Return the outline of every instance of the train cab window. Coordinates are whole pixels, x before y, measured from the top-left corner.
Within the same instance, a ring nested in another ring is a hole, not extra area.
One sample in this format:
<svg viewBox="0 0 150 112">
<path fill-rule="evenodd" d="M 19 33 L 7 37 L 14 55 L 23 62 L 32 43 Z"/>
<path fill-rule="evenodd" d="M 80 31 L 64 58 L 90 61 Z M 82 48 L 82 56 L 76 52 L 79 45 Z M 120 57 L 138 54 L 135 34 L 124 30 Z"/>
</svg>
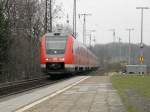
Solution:
<svg viewBox="0 0 150 112">
<path fill-rule="evenodd" d="M 66 45 L 66 41 L 67 41 L 66 37 L 54 36 L 50 37 L 46 37 L 46 53 L 49 54 L 53 55 L 60 54 L 64 54 Z"/>
</svg>

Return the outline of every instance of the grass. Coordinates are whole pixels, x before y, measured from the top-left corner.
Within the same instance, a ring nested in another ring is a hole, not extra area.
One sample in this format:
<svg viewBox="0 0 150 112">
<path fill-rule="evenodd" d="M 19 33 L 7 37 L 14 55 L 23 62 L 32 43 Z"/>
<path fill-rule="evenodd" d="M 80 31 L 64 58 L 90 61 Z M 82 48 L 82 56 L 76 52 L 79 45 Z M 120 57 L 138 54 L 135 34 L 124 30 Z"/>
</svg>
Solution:
<svg viewBox="0 0 150 112">
<path fill-rule="evenodd" d="M 126 91 L 128 90 L 132 90 L 137 92 L 138 95 L 150 98 L 150 76 L 146 76 L 132 75 L 113 75 L 111 78 L 112 83 L 114 88 L 115 88 L 119 91 L 118 92 L 122 98 L 124 103 L 127 108 L 128 112 L 137 112 L 136 108 L 131 104 L 130 104 L 128 100 L 128 96 L 126 95 Z"/>
</svg>

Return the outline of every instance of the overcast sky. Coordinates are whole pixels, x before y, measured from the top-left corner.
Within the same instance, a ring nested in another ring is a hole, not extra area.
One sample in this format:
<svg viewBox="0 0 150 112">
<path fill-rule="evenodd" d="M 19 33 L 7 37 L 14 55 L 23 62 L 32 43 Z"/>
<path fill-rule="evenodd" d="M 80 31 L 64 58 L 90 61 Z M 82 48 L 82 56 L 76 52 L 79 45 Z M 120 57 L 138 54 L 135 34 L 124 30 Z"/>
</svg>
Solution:
<svg viewBox="0 0 150 112">
<path fill-rule="evenodd" d="M 87 30 L 96 30 L 95 34 L 92 35 L 96 37 L 96 43 L 108 43 L 113 41 L 113 34 L 109 29 L 115 28 L 116 30 L 116 37 L 120 37 L 122 40 L 122 42 L 128 42 L 128 32 L 125 30 L 128 28 L 132 28 L 136 29 L 131 33 L 131 39 L 132 43 L 139 43 L 140 41 L 140 28 L 141 14 L 141 10 L 137 10 L 136 7 L 139 6 L 145 6 L 150 7 L 150 0 L 77 0 L 77 13 L 90 13 L 93 15 L 87 17 Z M 150 9 L 144 11 L 144 43 L 149 44 L 150 46 Z M 63 4 L 64 12 L 65 15 L 69 14 L 70 22 L 71 24 L 72 22 L 72 14 L 73 0 L 57 0 L 57 4 L 58 2 Z M 79 34 L 78 40 L 82 42 L 82 29 L 83 19 L 78 18 L 77 23 L 77 31 Z"/>
</svg>

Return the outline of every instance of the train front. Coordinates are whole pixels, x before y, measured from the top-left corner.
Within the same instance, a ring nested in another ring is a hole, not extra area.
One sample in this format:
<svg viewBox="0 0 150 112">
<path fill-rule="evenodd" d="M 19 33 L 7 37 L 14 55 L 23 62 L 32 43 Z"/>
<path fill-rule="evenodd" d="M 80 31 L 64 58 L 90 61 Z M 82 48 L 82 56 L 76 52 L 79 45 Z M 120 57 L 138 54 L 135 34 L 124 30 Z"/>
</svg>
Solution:
<svg viewBox="0 0 150 112">
<path fill-rule="evenodd" d="M 65 65 L 65 54 L 67 45 L 68 37 L 66 34 L 54 33 L 48 33 L 42 37 L 41 44 L 41 66 L 42 70 L 46 72 L 46 73 L 55 74 L 65 73 L 66 72 Z"/>
</svg>

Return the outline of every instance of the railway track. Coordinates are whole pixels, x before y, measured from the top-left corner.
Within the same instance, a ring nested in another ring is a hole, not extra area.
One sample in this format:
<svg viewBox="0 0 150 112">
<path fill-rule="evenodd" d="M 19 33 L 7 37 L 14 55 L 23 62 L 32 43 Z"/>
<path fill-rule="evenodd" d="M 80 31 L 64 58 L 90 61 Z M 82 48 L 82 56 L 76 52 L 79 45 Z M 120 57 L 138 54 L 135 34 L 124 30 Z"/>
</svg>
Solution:
<svg viewBox="0 0 150 112">
<path fill-rule="evenodd" d="M 66 80 L 74 76 L 87 75 L 95 76 L 97 75 L 104 74 L 104 71 L 102 70 L 96 70 L 98 71 L 90 72 L 84 72 L 84 73 L 82 72 L 76 75 L 72 75 L 68 77 L 61 78 L 51 79 L 49 76 L 49 75 L 41 77 L 40 77 L 33 79 L 21 81 L 14 82 L 2 84 L 0 84 L 0 98 L 3 98 L 8 96 L 13 95 L 27 91 L 38 88 L 48 85 L 56 83 L 62 81 Z"/>
<path fill-rule="evenodd" d="M 54 80 L 55 79 L 50 79 L 49 76 L 46 76 L 42 77 L 29 80 L 21 81 L 14 82 L 2 84 L 0 86 L 0 98 L 3 98 L 8 96 L 13 95 L 27 91 L 38 88 L 48 85 L 56 83 L 67 79 L 67 78 L 56 79 Z"/>
</svg>

